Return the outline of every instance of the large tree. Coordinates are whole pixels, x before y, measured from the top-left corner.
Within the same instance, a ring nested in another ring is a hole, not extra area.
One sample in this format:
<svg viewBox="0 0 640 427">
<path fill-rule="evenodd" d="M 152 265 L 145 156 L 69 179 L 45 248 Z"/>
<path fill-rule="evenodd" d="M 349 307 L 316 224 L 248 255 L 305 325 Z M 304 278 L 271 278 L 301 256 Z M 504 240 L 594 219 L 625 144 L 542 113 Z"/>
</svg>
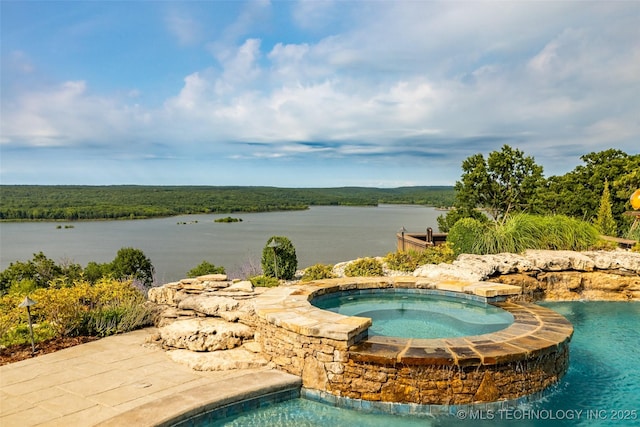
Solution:
<svg viewBox="0 0 640 427">
<path fill-rule="evenodd" d="M 596 217 L 606 182 L 608 182 L 611 198 L 611 211 L 616 222 L 618 233 L 628 228 L 623 212 L 630 209 L 629 198 L 635 189 L 640 188 L 640 154 L 630 155 L 614 148 L 599 152 L 594 152 L 581 156 L 584 164 L 576 167 L 573 171 L 561 176 L 553 176 L 548 179 L 545 188 L 539 194 L 539 201 L 546 212 L 571 216 L 590 221 Z"/>
<path fill-rule="evenodd" d="M 527 211 L 535 200 L 535 194 L 543 184 L 543 168 L 536 164 L 533 157 L 527 156 L 520 150 L 504 145 L 500 151 L 494 151 L 489 154 L 486 160 L 482 154 L 476 154 L 464 160 L 462 164 L 462 172 L 461 180 L 455 183 L 456 197 L 456 206 L 461 209 L 471 210 L 477 208 L 485 209 L 494 220 L 503 220 L 509 213 Z"/>
<path fill-rule="evenodd" d="M 119 249 L 116 256 L 110 265 L 110 271 L 116 279 L 123 280 L 130 280 L 128 279 L 138 280 L 146 286 L 152 286 L 154 279 L 154 268 L 149 258 L 148 259 L 142 250 L 128 247 Z"/>
</svg>

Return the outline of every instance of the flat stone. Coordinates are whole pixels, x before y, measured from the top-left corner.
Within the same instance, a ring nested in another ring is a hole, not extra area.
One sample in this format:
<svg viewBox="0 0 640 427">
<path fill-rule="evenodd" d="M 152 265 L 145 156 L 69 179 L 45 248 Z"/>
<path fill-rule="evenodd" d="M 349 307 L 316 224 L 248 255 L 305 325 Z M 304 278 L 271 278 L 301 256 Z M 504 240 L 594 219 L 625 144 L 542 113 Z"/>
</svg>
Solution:
<svg viewBox="0 0 640 427">
<path fill-rule="evenodd" d="M 436 284 L 435 288 L 439 290 L 463 293 L 465 288 L 469 286 L 471 282 L 459 280 L 447 279 L 448 280 L 443 280 Z"/>
<path fill-rule="evenodd" d="M 464 292 L 471 293 L 479 296 L 486 297 L 490 297 L 512 295 L 517 295 L 521 294 L 522 290 L 520 287 L 512 285 L 501 284 L 488 282 L 478 282 L 464 287 Z"/>
<path fill-rule="evenodd" d="M 226 274 L 208 274 L 206 275 L 199 276 L 195 279 L 202 282 L 209 281 L 226 281 L 228 278 Z"/>
<path fill-rule="evenodd" d="M 234 291 L 230 291 L 228 288 L 224 290 L 216 292 L 215 295 L 222 297 L 225 297 L 237 299 L 247 299 L 255 296 L 254 295 L 253 292 L 247 292 L 239 290 Z"/>
<path fill-rule="evenodd" d="M 187 283 L 183 284 L 182 289 L 188 292 L 191 291 L 201 291 L 205 289 L 205 286 L 201 283 L 191 282 L 193 283 Z"/>
<path fill-rule="evenodd" d="M 211 352 L 196 352 L 185 350 L 174 350 L 167 352 L 168 356 L 175 362 L 188 366 L 192 369 L 198 371 L 224 371 L 240 369 L 248 369 L 266 366 L 268 362 L 264 358 L 257 354 L 246 350 L 242 348 L 237 348 L 228 350 Z"/>
<path fill-rule="evenodd" d="M 240 306 L 239 302 L 233 299 L 217 296 L 202 295 L 198 296 L 189 296 L 181 301 L 178 305 L 178 309 L 184 309 L 194 310 L 210 316 L 215 316 L 224 311 L 231 311 L 236 309 Z"/>
<path fill-rule="evenodd" d="M 495 343 L 493 344 L 481 344 L 474 346 L 475 351 L 479 354 L 482 359 L 482 364 L 487 365 L 491 365 L 500 364 L 522 360 L 525 358 L 527 352 L 523 349 L 506 343 Z"/>
<path fill-rule="evenodd" d="M 352 346 L 349 350 L 349 358 L 357 362 L 362 363 L 395 364 L 400 353 L 404 350 L 404 346 L 400 346 L 389 344 L 379 344 L 367 342 L 366 341 Z"/>
<path fill-rule="evenodd" d="M 253 291 L 254 287 L 250 281 L 240 281 L 230 285 L 227 289 L 227 291 L 240 291 L 248 293 L 253 293 Z"/>
<path fill-rule="evenodd" d="M 474 351 L 472 347 L 468 346 L 456 346 L 454 347 L 449 347 L 448 349 L 453 355 L 455 357 L 456 365 L 460 366 L 477 365 L 481 361 L 481 357 Z"/>
<path fill-rule="evenodd" d="M 400 356 L 399 361 L 404 364 L 415 365 L 422 365 L 447 366 L 456 364 L 455 358 L 448 350 L 446 347 L 439 346 L 427 347 L 415 347 L 411 346 Z"/>
<path fill-rule="evenodd" d="M 262 349 L 259 343 L 258 343 L 254 341 L 250 341 L 244 343 L 241 348 L 253 353 L 261 353 Z"/>
</svg>

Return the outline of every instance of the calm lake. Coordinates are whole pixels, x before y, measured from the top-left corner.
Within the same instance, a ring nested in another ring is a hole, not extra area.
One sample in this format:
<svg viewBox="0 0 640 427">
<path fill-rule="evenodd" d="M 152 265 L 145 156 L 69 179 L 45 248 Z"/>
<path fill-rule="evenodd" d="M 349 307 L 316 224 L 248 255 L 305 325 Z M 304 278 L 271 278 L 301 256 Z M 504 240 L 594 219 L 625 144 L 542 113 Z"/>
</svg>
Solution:
<svg viewBox="0 0 640 427">
<path fill-rule="evenodd" d="M 89 261 L 110 262 L 121 247 L 140 248 L 155 266 L 157 282 L 164 283 L 186 277 L 186 272 L 205 260 L 219 266 L 224 266 L 229 275 L 236 276 L 250 263 L 259 267 L 262 249 L 270 237 L 276 235 L 289 237 L 296 249 L 299 269 L 318 263 L 332 264 L 365 256 L 379 256 L 395 251 L 396 232 L 404 226 L 409 232 L 424 232 L 428 226 L 437 231 L 437 218 L 442 212 L 430 207 L 407 205 L 381 205 L 377 207 L 356 207 L 316 206 L 304 211 L 231 214 L 244 221 L 236 223 L 214 223 L 215 219 L 230 216 L 226 214 L 179 216 L 175 217 L 143 220 L 74 222 L 0 223 L 0 269 L 5 269 L 10 262 L 30 260 L 34 253 L 41 251 L 48 257 L 58 262 L 68 260 L 85 266 Z"/>
</svg>

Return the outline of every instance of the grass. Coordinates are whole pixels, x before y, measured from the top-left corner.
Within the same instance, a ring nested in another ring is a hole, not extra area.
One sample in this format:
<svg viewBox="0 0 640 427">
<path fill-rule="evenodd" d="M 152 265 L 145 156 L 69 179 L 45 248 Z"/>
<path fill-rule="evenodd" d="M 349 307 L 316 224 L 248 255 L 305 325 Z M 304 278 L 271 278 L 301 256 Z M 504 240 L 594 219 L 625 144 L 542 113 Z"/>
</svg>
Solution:
<svg viewBox="0 0 640 427">
<path fill-rule="evenodd" d="M 450 231 L 448 239 L 456 255 L 462 253 L 484 254 L 507 253 L 520 253 L 527 249 L 571 250 L 579 251 L 587 250 L 598 245 L 599 235 L 595 227 L 589 223 L 562 215 L 544 216 L 525 214 L 518 214 L 510 217 L 503 224 L 495 223 L 483 224 L 476 220 L 469 218 L 462 219 L 455 224 Z"/>
</svg>

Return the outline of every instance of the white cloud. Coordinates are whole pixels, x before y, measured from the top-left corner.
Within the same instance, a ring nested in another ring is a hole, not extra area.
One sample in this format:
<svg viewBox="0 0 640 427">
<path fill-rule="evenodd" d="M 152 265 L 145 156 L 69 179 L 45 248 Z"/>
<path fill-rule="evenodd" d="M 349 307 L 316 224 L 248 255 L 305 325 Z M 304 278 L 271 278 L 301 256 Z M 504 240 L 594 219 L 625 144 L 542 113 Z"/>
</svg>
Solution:
<svg viewBox="0 0 640 427">
<path fill-rule="evenodd" d="M 3 100 L 2 141 L 30 145 L 58 145 L 133 140 L 162 142 L 171 153 L 204 152 L 230 159 L 263 159 L 386 156 L 420 154 L 458 155 L 454 163 L 475 152 L 494 150 L 506 142 L 536 156 L 537 161 L 558 158 L 558 146 L 613 147 L 637 153 L 638 119 L 637 89 L 640 83 L 640 52 L 638 28 L 628 16 L 630 4 L 535 3 L 383 2 L 368 7 L 347 3 L 302 3 L 293 7 L 297 25 L 317 31 L 339 19 L 334 12 L 344 7 L 350 25 L 339 31 L 327 31 L 324 37 L 294 43 L 283 38 L 269 44 L 247 33 L 273 9 L 268 2 L 249 4 L 208 48 L 218 63 L 185 75 L 182 86 L 160 106 L 143 107 L 130 102 L 137 101 L 138 91 L 130 97 L 92 95 L 83 81 L 71 81 L 50 89 L 25 92 L 7 109 Z M 166 21 L 181 42 L 191 43 L 196 36 L 180 29 L 189 27 L 187 20 Z M 610 29 L 609 22 L 621 23 Z"/>
<path fill-rule="evenodd" d="M 182 10 L 172 10 L 165 16 L 165 21 L 168 29 L 177 39 L 180 44 L 185 45 L 191 45 L 200 41 L 202 36 L 201 35 L 202 30 L 199 22 Z"/>
</svg>

